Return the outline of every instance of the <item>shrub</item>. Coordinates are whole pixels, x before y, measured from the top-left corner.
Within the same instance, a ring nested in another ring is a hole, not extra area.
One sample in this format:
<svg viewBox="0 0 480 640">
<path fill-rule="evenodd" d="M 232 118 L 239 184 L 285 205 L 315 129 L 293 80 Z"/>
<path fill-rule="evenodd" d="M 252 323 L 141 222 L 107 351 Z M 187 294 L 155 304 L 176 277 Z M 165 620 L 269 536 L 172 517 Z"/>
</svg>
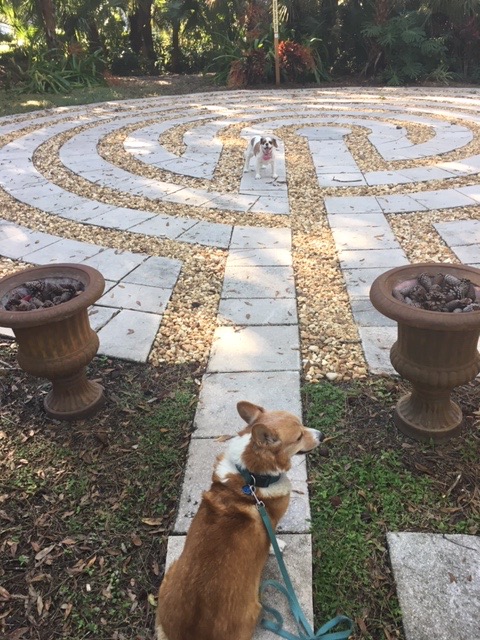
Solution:
<svg viewBox="0 0 480 640">
<path fill-rule="evenodd" d="M 142 62 L 139 56 L 130 49 L 124 49 L 118 53 L 111 59 L 110 66 L 110 71 L 113 75 L 124 76 L 132 76 L 143 72 Z"/>
<path fill-rule="evenodd" d="M 244 52 L 241 58 L 234 60 L 231 64 L 227 82 L 227 86 L 231 88 L 241 88 L 247 86 L 266 82 L 268 73 L 268 62 L 267 53 L 262 49 L 252 49 Z"/>
<path fill-rule="evenodd" d="M 446 53 L 447 49 L 444 37 L 429 37 L 426 32 L 426 17 L 419 11 L 410 11 L 394 17 L 388 20 L 383 24 L 371 24 L 364 27 L 362 33 L 379 44 L 383 53 L 383 70 L 380 77 L 390 85 L 395 86 L 411 82 L 419 81 L 435 75 L 446 69 Z"/>
<path fill-rule="evenodd" d="M 278 47 L 280 68 L 286 80 L 290 82 L 307 81 L 314 71 L 316 66 L 312 50 L 308 47 L 290 40 L 279 42 L 279 49 Z"/>
<path fill-rule="evenodd" d="M 60 50 L 36 51 L 30 50 L 28 55 L 29 59 L 27 68 L 23 72 L 23 91 L 32 93 L 67 92 L 74 88 L 81 87 L 89 87 L 103 83 L 104 62 L 101 57 L 101 51 L 90 54 L 75 46 L 64 51 Z"/>
</svg>

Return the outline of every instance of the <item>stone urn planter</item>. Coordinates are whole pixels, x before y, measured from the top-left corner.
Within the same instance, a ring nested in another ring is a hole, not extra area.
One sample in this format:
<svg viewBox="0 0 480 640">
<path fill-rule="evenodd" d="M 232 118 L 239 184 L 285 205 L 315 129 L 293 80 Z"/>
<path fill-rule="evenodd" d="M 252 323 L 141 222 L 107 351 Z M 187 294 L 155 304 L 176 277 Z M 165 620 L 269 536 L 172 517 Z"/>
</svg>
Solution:
<svg viewBox="0 0 480 640">
<path fill-rule="evenodd" d="M 72 420 L 86 417 L 96 412 L 104 404 L 103 386 L 86 378 L 86 366 L 96 354 L 99 344 L 98 336 L 90 327 L 87 308 L 102 295 L 105 284 L 103 276 L 93 268 L 78 264 L 57 264 L 30 268 L 6 277 L 0 280 L 0 326 L 12 328 L 18 343 L 18 363 L 23 370 L 34 376 L 50 379 L 52 388 L 44 400 L 44 407 L 49 416 L 62 420 Z M 21 291 L 27 281 L 46 283 L 50 286 L 72 281 L 83 290 L 70 300 L 45 308 L 38 308 L 26 311 L 6 310 L 5 305 L 10 306 L 14 290 Z"/>
<path fill-rule="evenodd" d="M 480 311 L 473 311 L 456 313 L 426 310 L 412 306 L 396 298 L 393 294 L 423 273 L 433 276 L 440 273 L 454 275 L 457 279 L 470 279 L 480 299 L 480 269 L 460 265 L 425 263 L 393 268 L 377 278 L 371 287 L 370 298 L 374 307 L 384 315 L 396 321 L 398 325 L 398 337 L 391 349 L 390 356 L 393 367 L 412 384 L 412 392 L 399 400 L 394 413 L 395 424 L 405 434 L 418 440 L 439 442 L 459 434 L 462 422 L 462 413 L 460 408 L 450 397 L 454 387 L 473 380 L 480 370 L 480 357 L 477 348 L 480 331 Z"/>
</svg>

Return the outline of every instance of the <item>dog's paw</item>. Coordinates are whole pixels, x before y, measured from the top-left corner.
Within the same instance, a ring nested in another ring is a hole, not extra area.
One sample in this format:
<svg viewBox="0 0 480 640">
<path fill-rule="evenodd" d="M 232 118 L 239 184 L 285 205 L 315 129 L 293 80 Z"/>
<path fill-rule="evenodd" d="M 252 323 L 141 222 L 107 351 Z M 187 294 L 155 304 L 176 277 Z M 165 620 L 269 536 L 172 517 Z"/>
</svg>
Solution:
<svg viewBox="0 0 480 640">
<path fill-rule="evenodd" d="M 286 549 L 287 544 L 286 542 L 282 540 L 277 538 L 277 543 L 279 547 L 281 553 L 283 554 L 285 547 Z M 269 554 L 271 555 L 275 555 L 275 552 L 272 545 L 270 545 Z"/>
<path fill-rule="evenodd" d="M 255 177 L 256 181 L 257 180 L 261 178 L 260 174 L 256 174 Z"/>
<path fill-rule="evenodd" d="M 272 176 L 272 178 L 276 180 L 277 178 L 278 180 L 278 174 L 274 173 Z"/>
</svg>

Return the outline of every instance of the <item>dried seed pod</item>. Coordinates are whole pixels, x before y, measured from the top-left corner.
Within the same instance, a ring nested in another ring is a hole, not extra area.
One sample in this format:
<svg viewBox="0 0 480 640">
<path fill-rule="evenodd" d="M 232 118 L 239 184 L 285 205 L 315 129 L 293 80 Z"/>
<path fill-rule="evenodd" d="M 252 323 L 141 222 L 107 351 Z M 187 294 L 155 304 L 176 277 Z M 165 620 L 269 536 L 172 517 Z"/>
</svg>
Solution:
<svg viewBox="0 0 480 640">
<path fill-rule="evenodd" d="M 426 273 L 422 273 L 417 279 L 418 283 L 427 291 L 429 291 L 432 285 L 433 280 L 431 276 Z"/>
<path fill-rule="evenodd" d="M 476 299 L 476 292 L 475 287 L 472 282 L 470 282 L 467 294 L 467 297 L 471 298 L 474 302 Z"/>
<path fill-rule="evenodd" d="M 30 301 L 35 307 L 36 308 L 41 308 L 44 306 L 44 302 L 38 298 L 36 297 L 32 297 Z"/>
<path fill-rule="evenodd" d="M 45 280 L 37 280 L 26 282 L 24 286 L 28 289 L 29 293 L 36 297 L 41 297 L 44 295 L 47 284 Z"/>
<path fill-rule="evenodd" d="M 29 311 L 37 308 L 35 306 L 30 302 L 22 299 L 16 308 L 17 311 Z"/>
<path fill-rule="evenodd" d="M 462 281 L 455 276 L 451 274 L 446 274 L 443 279 L 444 283 L 453 287 L 460 285 Z M 437 274 L 440 275 L 442 274 Z"/>
<path fill-rule="evenodd" d="M 421 285 L 415 285 L 412 289 L 410 293 L 410 298 L 411 296 L 412 300 L 417 302 L 425 300 L 425 299 L 427 295 L 427 290 Z"/>
<path fill-rule="evenodd" d="M 43 303 L 43 307 L 45 308 L 49 308 L 54 306 L 54 304 L 51 300 L 47 300 Z"/>
<path fill-rule="evenodd" d="M 452 300 L 447 302 L 445 306 L 445 307 L 447 311 L 451 312 L 460 307 L 460 301 L 456 299 Z"/>
<path fill-rule="evenodd" d="M 456 287 L 455 285 L 455 290 L 458 297 L 460 299 L 467 297 L 468 292 L 470 285 L 470 281 L 466 280 L 462 280 Z"/>
<path fill-rule="evenodd" d="M 443 284 L 444 279 L 444 275 L 442 273 L 438 273 L 433 277 L 432 281 L 432 285 L 434 285 L 439 286 Z"/>
<path fill-rule="evenodd" d="M 465 312 L 477 311 L 480 310 L 480 304 L 476 303 L 473 303 L 464 307 L 462 311 Z"/>
</svg>

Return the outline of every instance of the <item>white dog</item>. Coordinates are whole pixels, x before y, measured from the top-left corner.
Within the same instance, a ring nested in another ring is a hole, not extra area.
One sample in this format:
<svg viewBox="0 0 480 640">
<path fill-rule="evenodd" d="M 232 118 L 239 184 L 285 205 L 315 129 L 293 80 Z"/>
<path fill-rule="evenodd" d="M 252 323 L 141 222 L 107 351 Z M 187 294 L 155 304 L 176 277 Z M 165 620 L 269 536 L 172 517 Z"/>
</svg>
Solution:
<svg viewBox="0 0 480 640">
<path fill-rule="evenodd" d="M 275 138 L 268 136 L 255 136 L 250 141 L 245 152 L 245 159 L 244 172 L 248 172 L 250 168 L 250 162 L 253 157 L 255 158 L 255 179 L 260 179 L 260 171 L 263 165 L 264 166 L 270 163 L 272 171 L 272 178 L 274 179 L 278 178 L 276 171 L 275 149 L 278 148 L 277 142 Z"/>
</svg>

